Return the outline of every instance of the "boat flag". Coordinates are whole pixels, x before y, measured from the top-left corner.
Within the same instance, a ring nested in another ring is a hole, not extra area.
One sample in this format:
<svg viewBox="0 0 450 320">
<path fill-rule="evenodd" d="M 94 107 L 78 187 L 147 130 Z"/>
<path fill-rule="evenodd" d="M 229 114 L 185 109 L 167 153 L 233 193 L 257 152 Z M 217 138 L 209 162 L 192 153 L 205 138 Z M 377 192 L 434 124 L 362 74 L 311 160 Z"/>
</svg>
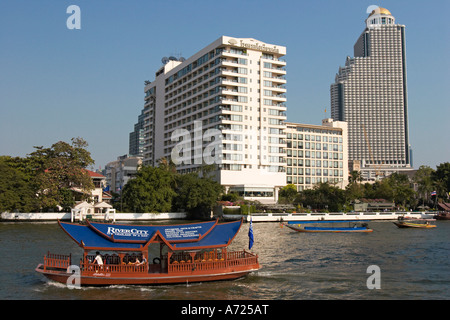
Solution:
<svg viewBox="0 0 450 320">
<path fill-rule="evenodd" d="M 252 216 L 250 220 L 250 225 L 248 234 L 249 238 L 249 249 L 250 251 L 252 247 L 254 242 L 253 228 L 252 225 Z"/>
</svg>

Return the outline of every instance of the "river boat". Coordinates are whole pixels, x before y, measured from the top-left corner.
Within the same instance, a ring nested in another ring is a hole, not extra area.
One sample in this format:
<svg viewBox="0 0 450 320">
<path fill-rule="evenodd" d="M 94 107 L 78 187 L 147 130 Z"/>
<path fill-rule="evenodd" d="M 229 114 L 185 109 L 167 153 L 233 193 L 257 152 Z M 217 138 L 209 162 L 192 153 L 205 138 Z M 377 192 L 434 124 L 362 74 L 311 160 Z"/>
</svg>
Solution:
<svg viewBox="0 0 450 320">
<path fill-rule="evenodd" d="M 397 221 L 393 222 L 397 227 L 402 228 L 416 228 L 429 229 L 434 228 L 437 226 L 429 223 L 436 220 L 434 219 L 422 219 L 400 216 Z"/>
<path fill-rule="evenodd" d="M 218 224 L 219 220 L 179 225 L 121 225 L 89 222 L 85 225 L 70 223 L 58 222 L 60 226 L 83 250 L 83 255 L 78 266 L 73 266 L 72 256 L 48 253 L 44 258 L 44 262 L 36 267 L 37 272 L 52 280 L 62 283 L 73 281 L 77 271 L 80 286 L 131 285 L 148 285 L 185 283 L 237 279 L 261 268 L 256 254 L 244 250 L 240 251 L 227 251 L 228 247 L 237 234 L 244 220 Z"/>
<path fill-rule="evenodd" d="M 319 221 L 290 221 L 284 225 L 293 230 L 300 232 L 304 232 L 315 233 L 324 232 L 339 233 L 343 232 L 352 233 L 364 233 L 373 232 L 373 230 L 369 228 L 367 224 L 368 220 L 351 220 L 343 221 L 321 220 Z"/>
<path fill-rule="evenodd" d="M 434 216 L 434 218 L 437 220 L 450 220 L 450 212 L 441 212 Z"/>
</svg>

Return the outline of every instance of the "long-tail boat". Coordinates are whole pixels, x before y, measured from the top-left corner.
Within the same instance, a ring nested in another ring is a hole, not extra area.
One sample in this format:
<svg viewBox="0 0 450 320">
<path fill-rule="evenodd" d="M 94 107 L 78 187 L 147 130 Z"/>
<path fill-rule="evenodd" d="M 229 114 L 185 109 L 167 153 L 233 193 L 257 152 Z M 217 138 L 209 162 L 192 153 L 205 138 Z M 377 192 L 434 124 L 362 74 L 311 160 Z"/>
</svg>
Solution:
<svg viewBox="0 0 450 320">
<path fill-rule="evenodd" d="M 244 250 L 231 252 L 226 249 L 237 234 L 242 224 L 242 220 L 219 224 L 218 220 L 180 225 L 121 225 L 89 222 L 85 225 L 70 223 L 58 222 L 61 227 L 84 251 L 78 267 L 79 285 L 88 286 L 130 284 L 143 285 L 185 283 L 235 279 L 242 277 L 260 268 L 257 255 Z M 72 256 L 48 253 L 44 258 L 44 263 L 38 265 L 35 270 L 50 279 L 62 283 L 68 283 L 74 278 Z M 97 258 L 93 253 L 97 252 Z"/>
<path fill-rule="evenodd" d="M 324 232 L 339 233 L 341 232 L 358 233 L 364 232 L 362 233 L 372 232 L 373 230 L 369 228 L 366 220 L 352 220 L 342 221 L 322 220 L 317 221 L 287 221 L 289 222 L 283 225 L 287 226 L 287 227 L 298 232 L 304 232 L 315 233 Z"/>
<path fill-rule="evenodd" d="M 393 222 L 397 227 L 402 228 L 416 228 L 429 229 L 434 228 L 437 226 L 429 223 L 436 220 L 434 219 L 423 219 L 407 217 L 402 216 L 400 217 L 399 217 L 397 221 Z"/>
</svg>

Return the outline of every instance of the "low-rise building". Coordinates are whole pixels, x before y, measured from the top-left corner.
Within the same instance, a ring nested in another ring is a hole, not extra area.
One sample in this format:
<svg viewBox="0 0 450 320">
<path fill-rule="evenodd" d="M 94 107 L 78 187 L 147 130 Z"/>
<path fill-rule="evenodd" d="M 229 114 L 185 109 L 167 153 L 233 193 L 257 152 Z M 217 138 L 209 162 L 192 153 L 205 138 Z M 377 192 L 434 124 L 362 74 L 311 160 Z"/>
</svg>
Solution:
<svg viewBox="0 0 450 320">
<path fill-rule="evenodd" d="M 347 122 L 337 121 L 328 118 L 323 120 L 321 125 L 315 125 L 286 122 L 286 141 L 287 145 L 286 152 L 286 183 L 296 185 L 298 191 L 311 188 L 317 183 L 328 182 L 343 188 L 348 184 L 348 157 L 347 134 Z"/>
<path fill-rule="evenodd" d="M 120 193 L 122 189 L 129 179 L 133 178 L 136 174 L 139 168 L 142 164 L 142 157 L 136 156 L 123 155 L 118 157 L 116 161 L 109 162 L 105 167 L 106 185 L 109 186 L 109 190 L 113 192 Z"/>
</svg>

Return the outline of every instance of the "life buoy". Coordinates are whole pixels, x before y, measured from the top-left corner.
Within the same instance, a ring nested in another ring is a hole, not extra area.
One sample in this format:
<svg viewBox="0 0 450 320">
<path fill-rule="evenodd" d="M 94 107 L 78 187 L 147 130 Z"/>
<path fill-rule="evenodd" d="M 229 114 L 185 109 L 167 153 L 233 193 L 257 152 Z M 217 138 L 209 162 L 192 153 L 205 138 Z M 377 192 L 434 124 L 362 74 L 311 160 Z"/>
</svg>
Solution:
<svg viewBox="0 0 450 320">
<path fill-rule="evenodd" d="M 161 262 L 160 258 L 156 257 L 153 259 L 153 264 L 160 264 Z"/>
</svg>

